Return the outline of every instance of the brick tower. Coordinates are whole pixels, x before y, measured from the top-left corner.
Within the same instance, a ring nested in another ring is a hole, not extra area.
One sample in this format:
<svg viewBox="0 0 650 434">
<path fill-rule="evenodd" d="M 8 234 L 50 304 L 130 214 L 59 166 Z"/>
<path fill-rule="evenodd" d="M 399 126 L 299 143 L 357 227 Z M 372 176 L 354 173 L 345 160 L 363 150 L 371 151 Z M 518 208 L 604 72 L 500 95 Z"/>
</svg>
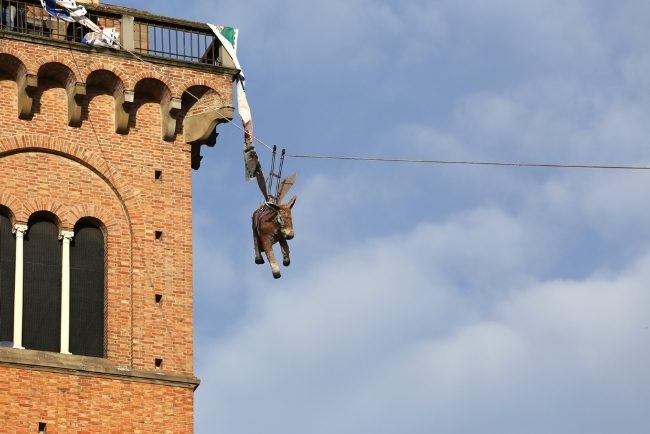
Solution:
<svg viewBox="0 0 650 434">
<path fill-rule="evenodd" d="M 88 17 L 100 25 L 118 29 L 122 49 L 91 47 L 81 44 L 82 27 L 47 16 L 38 0 L 0 0 L 3 18 L 0 33 L 0 408 L 2 433 L 191 433 L 193 429 L 193 393 L 199 383 L 193 371 L 192 209 L 191 170 L 199 168 L 201 146 L 215 144 L 217 124 L 232 118 L 232 82 L 238 71 L 206 24 L 152 15 L 147 12 L 87 2 Z"/>
</svg>

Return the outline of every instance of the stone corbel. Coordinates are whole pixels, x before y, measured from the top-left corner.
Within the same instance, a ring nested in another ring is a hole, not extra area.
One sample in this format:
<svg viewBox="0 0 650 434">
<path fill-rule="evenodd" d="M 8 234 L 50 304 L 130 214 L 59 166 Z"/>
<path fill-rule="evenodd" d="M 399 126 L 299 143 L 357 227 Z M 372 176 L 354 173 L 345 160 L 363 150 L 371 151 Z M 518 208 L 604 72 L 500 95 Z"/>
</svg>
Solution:
<svg viewBox="0 0 650 434">
<path fill-rule="evenodd" d="M 81 125 L 82 103 L 83 99 L 86 95 L 86 87 L 85 83 L 76 83 L 69 92 L 68 97 L 68 125 L 75 127 Z"/>
<path fill-rule="evenodd" d="M 233 117 L 234 111 L 233 107 L 227 106 L 197 114 L 186 116 L 183 123 L 184 141 L 190 144 L 205 144 L 210 145 L 210 141 L 217 124 L 230 121 Z M 214 145 L 215 136 L 212 140 L 212 145 Z"/>
<path fill-rule="evenodd" d="M 234 112 L 234 108 L 227 106 L 197 114 L 186 116 L 183 123 L 184 141 L 192 145 L 191 152 L 191 165 L 193 169 L 198 170 L 202 159 L 200 152 L 201 145 L 206 145 L 210 147 L 215 145 L 217 136 L 216 127 L 219 123 L 227 122 L 232 119 Z"/>
<path fill-rule="evenodd" d="M 38 78 L 36 75 L 26 74 L 23 78 L 18 81 L 17 91 L 18 113 L 19 118 L 24 119 L 32 117 L 33 99 L 30 95 L 38 85 Z"/>
<path fill-rule="evenodd" d="M 192 169 L 197 170 L 200 168 L 200 164 L 203 158 L 201 154 L 201 146 L 206 145 L 212 148 L 216 143 L 216 141 L 218 134 L 215 128 L 211 133 L 209 137 L 203 142 L 199 142 L 191 145 L 191 165 Z"/>
<path fill-rule="evenodd" d="M 176 118 L 181 108 L 181 98 L 171 98 L 167 103 L 161 103 L 162 134 L 163 141 L 173 141 L 175 136 L 176 128 Z"/>
<path fill-rule="evenodd" d="M 134 91 L 124 90 L 116 101 L 115 108 L 115 125 L 116 133 L 121 134 L 126 134 L 128 133 L 130 113 L 131 106 L 134 101 Z"/>
</svg>

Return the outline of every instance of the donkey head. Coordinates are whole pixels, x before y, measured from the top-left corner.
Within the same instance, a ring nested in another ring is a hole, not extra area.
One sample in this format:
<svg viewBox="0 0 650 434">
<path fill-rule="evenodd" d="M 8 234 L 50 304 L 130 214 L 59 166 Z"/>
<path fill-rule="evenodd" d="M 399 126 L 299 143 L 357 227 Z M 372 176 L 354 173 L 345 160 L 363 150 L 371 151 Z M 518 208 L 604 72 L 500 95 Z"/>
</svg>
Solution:
<svg viewBox="0 0 650 434">
<path fill-rule="evenodd" d="M 269 203 L 268 205 L 273 208 L 277 212 L 275 217 L 276 221 L 279 226 L 279 231 L 282 237 L 287 240 L 291 240 L 294 236 L 294 231 L 293 227 L 291 210 L 296 201 L 296 196 L 294 196 L 285 204 L 278 205 Z"/>
</svg>

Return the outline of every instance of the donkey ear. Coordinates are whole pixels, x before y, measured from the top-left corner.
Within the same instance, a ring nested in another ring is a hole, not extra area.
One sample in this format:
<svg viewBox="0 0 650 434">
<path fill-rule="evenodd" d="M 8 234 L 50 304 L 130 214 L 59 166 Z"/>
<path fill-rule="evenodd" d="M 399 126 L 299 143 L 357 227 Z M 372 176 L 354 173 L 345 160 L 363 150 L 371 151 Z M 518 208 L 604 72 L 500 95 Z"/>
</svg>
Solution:
<svg viewBox="0 0 650 434">
<path fill-rule="evenodd" d="M 294 184 L 297 177 L 297 174 L 294 173 L 288 177 L 283 179 L 281 183 L 278 195 L 277 202 L 281 204 L 284 197 L 288 192 Z"/>
<path fill-rule="evenodd" d="M 293 196 L 289 201 L 288 203 L 289 207 L 289 208 L 293 208 L 294 205 L 296 201 L 297 197 L 298 196 Z"/>
</svg>

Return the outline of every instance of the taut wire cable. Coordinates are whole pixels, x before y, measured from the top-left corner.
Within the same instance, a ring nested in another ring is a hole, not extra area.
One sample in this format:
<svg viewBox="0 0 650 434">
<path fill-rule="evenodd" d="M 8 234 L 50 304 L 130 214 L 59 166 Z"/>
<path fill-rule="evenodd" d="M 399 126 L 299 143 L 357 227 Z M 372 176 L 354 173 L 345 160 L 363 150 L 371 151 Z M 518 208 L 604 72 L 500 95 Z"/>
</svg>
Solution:
<svg viewBox="0 0 650 434">
<path fill-rule="evenodd" d="M 335 160 L 352 161 L 377 162 L 421 164 L 448 165 L 465 165 L 488 166 L 515 167 L 552 168 L 571 169 L 598 169 L 621 170 L 650 170 L 650 166 L 634 165 L 598 164 L 568 163 L 553 163 L 519 162 L 487 161 L 465 160 L 416 159 L 351 156 L 320 155 L 312 154 L 296 154 L 286 153 L 287 157 L 307 159 Z"/>
<path fill-rule="evenodd" d="M 638 165 L 610 164 L 570 163 L 513 162 L 501 161 L 459 160 L 425 159 L 391 158 L 385 157 L 348 156 L 316 154 L 302 154 L 286 153 L 286 157 L 304 159 L 349 161 L 415 164 L 444 165 L 483 166 L 504 167 L 539 168 L 576 169 L 645 171 L 650 170 L 650 166 Z M 158 65 L 145 59 L 134 52 L 122 46 L 116 41 L 116 45 L 133 56 L 137 60 L 160 70 L 162 74 L 169 78 L 164 65 Z M 259 143 L 272 152 L 273 147 L 252 133 L 252 140 Z M 245 133 L 244 128 L 225 116 L 224 117 L 228 123 Z M 201 99 L 186 89 L 184 92 L 198 102 Z M 214 109 L 220 113 L 224 114 L 219 107 Z"/>
</svg>

